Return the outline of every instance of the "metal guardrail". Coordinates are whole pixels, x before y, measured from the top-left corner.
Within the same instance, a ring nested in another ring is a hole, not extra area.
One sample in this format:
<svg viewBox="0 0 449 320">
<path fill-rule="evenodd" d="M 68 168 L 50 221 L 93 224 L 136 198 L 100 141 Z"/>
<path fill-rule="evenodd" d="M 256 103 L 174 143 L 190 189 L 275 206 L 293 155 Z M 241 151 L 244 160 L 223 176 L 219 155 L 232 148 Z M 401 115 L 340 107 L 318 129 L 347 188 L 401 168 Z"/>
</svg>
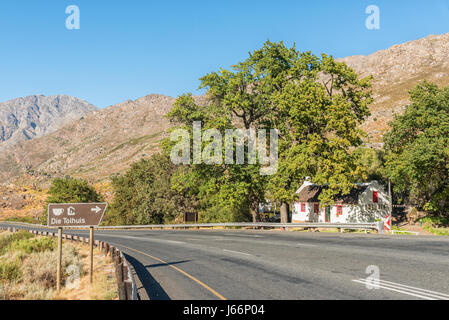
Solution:
<svg viewBox="0 0 449 320">
<path fill-rule="evenodd" d="M 340 223 L 202 223 L 198 224 L 174 224 L 152 225 L 141 225 L 119 226 L 106 226 L 98 227 L 98 229 L 133 229 L 170 228 L 196 228 L 223 227 L 231 227 L 268 228 L 334 228 L 357 229 L 377 229 L 377 224 L 373 223 L 356 223 L 352 224 Z"/>
<path fill-rule="evenodd" d="M 256 229 L 261 228 L 321 228 L 344 229 L 358 229 L 367 230 L 369 229 L 378 231 L 380 235 L 385 233 L 384 223 L 380 221 L 381 222 L 365 223 L 266 223 L 262 222 L 258 223 L 241 223 L 237 222 L 233 223 L 207 223 L 185 224 L 168 224 L 146 225 L 136 225 L 114 226 L 104 226 L 96 227 L 96 229 L 103 230 L 116 230 L 139 229 L 175 229 L 200 228 L 229 227 L 252 228 Z M 10 224 L 53 229 L 53 228 L 34 224 L 14 222 L 0 222 Z M 88 229 L 88 227 L 80 227 L 78 228 L 65 228 L 68 229 Z"/>
<path fill-rule="evenodd" d="M 264 223 L 260 223 L 211 223 L 189 224 L 175 224 L 153 225 L 142 225 L 120 226 L 106 226 L 98 227 L 98 229 L 108 230 L 119 230 L 142 229 L 171 229 L 206 228 L 211 228 L 220 227 L 225 228 L 230 227 L 251 228 L 255 229 L 266 228 L 279 228 L 283 229 L 294 228 L 320 228 L 343 229 L 377 230 L 379 234 L 385 234 L 384 224 L 383 222 L 369 223 Z"/>
</svg>

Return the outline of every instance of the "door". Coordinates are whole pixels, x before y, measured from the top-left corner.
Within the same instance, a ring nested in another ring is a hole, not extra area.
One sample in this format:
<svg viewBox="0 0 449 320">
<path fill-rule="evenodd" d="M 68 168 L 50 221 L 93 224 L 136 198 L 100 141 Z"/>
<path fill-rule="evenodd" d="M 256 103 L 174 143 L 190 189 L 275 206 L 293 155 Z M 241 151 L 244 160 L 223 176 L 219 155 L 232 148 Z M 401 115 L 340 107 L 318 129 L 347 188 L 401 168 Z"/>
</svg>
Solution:
<svg viewBox="0 0 449 320">
<path fill-rule="evenodd" d="M 325 209 L 325 222 L 332 222 L 330 221 L 331 219 L 331 208 L 330 206 L 326 206 Z"/>
<path fill-rule="evenodd" d="M 319 222 L 320 209 L 320 205 L 317 203 L 314 204 L 314 209 L 313 222 Z"/>
</svg>

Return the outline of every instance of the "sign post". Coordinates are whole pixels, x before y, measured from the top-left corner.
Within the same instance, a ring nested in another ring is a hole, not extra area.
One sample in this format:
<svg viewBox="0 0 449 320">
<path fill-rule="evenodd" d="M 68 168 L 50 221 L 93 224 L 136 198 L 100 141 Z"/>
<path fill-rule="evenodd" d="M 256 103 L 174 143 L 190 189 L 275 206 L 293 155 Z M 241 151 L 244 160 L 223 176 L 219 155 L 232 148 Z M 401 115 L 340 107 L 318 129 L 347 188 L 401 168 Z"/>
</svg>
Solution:
<svg viewBox="0 0 449 320">
<path fill-rule="evenodd" d="M 94 227 L 92 226 L 90 226 L 90 235 L 89 239 L 90 239 L 89 243 L 90 247 L 90 267 L 89 276 L 90 284 L 94 283 L 93 282 L 93 253 L 94 239 L 93 241 L 94 233 Z"/>
<path fill-rule="evenodd" d="M 58 227 L 58 251 L 57 274 L 57 290 L 59 293 L 61 284 L 62 254 L 62 227 L 89 227 L 90 238 L 89 242 L 90 248 L 90 264 L 89 275 L 90 283 L 93 283 L 93 257 L 94 235 L 94 227 L 100 224 L 107 207 L 107 203 L 80 203 L 76 204 L 48 204 L 48 212 L 47 223 L 49 227 Z"/>
<path fill-rule="evenodd" d="M 62 227 L 59 227 L 58 230 L 58 247 L 57 260 L 58 258 L 57 265 L 57 292 L 60 292 L 61 280 L 62 259 Z"/>
</svg>

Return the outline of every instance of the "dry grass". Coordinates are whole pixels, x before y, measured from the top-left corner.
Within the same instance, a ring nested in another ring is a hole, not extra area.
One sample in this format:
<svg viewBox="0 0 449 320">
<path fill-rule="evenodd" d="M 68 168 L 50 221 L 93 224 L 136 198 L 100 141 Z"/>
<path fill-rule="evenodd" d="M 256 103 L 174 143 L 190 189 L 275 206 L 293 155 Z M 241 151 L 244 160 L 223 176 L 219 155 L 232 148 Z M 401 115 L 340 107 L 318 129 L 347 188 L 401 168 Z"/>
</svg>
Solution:
<svg viewBox="0 0 449 320">
<path fill-rule="evenodd" d="M 0 192 L 8 199 L 15 199 L 14 202 L 22 204 L 19 206 L 9 206 L 6 200 L 6 207 L 0 206 L 0 220 L 7 220 L 13 218 L 30 222 L 35 222 L 36 218 L 40 216 L 43 210 L 45 202 L 48 196 L 47 191 L 32 185 L 12 185 L 4 186 L 0 186 Z M 0 205 L 3 203 L 0 200 Z"/>
<path fill-rule="evenodd" d="M 98 250 L 94 250 L 94 283 L 90 286 L 88 273 L 89 259 L 89 246 L 80 244 L 63 243 L 62 276 L 62 292 L 56 293 L 56 271 L 57 251 L 48 246 L 48 237 L 37 237 L 26 240 L 19 240 L 9 243 L 4 255 L 0 257 L 0 265 L 3 275 L 0 281 L 0 300 L 50 300 L 54 299 L 63 300 L 113 300 L 118 298 L 117 287 L 113 263 L 110 257 L 104 257 Z M 79 275 L 79 285 L 72 288 L 64 284 L 70 284 L 73 278 L 72 274 Z M 12 233 L 2 232 L 0 237 L 11 237 Z M 76 270 L 75 274 L 70 270 Z"/>
<path fill-rule="evenodd" d="M 80 279 L 79 288 L 77 289 L 72 289 L 65 287 L 62 288 L 61 292 L 54 295 L 53 299 L 58 300 L 118 300 L 117 285 L 115 275 L 115 270 L 113 262 L 110 257 L 104 257 L 98 249 L 94 249 L 94 271 L 93 284 L 89 284 L 89 276 L 87 271 Z M 88 270 L 89 262 L 89 247 L 85 245 L 79 245 L 83 264 Z"/>
</svg>

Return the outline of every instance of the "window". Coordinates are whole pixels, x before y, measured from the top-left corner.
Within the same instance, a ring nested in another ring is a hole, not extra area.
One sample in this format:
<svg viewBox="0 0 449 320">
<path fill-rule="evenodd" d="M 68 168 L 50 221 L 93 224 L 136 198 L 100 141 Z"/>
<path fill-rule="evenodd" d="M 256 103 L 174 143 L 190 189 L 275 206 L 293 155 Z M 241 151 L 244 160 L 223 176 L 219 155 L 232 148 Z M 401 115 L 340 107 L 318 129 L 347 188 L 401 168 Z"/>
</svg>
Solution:
<svg viewBox="0 0 449 320">
<path fill-rule="evenodd" d="M 373 191 L 373 203 L 378 203 L 378 193 L 377 191 Z"/>
<path fill-rule="evenodd" d="M 318 203 L 315 203 L 314 206 L 314 212 L 315 214 L 319 214 L 319 207 L 320 207 Z"/>
<path fill-rule="evenodd" d="M 306 212 L 306 204 L 305 203 L 301 203 L 301 212 Z"/>
<path fill-rule="evenodd" d="M 343 207 L 342 205 L 337 205 L 337 216 L 340 216 L 344 213 L 342 211 Z"/>
</svg>

